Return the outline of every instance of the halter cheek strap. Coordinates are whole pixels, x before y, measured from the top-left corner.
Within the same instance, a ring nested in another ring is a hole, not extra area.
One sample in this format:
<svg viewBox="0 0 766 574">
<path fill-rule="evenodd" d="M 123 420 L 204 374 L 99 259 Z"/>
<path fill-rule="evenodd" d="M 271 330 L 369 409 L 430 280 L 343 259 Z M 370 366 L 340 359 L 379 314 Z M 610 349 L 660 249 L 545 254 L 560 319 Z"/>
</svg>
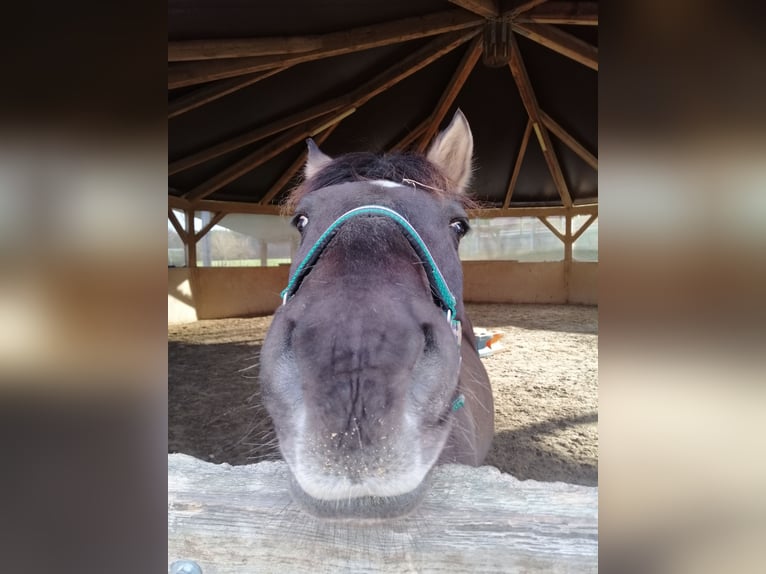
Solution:
<svg viewBox="0 0 766 574">
<path fill-rule="evenodd" d="M 461 323 L 456 317 L 456 300 L 425 243 L 413 226 L 399 213 L 387 207 L 376 205 L 367 205 L 350 210 L 338 217 L 322 234 L 312 246 L 295 270 L 286 287 L 281 293 L 283 305 L 296 293 L 301 284 L 341 226 L 355 217 L 369 215 L 386 217 L 397 223 L 413 248 L 423 263 L 435 302 L 444 310 L 459 346 L 461 341 Z"/>
</svg>

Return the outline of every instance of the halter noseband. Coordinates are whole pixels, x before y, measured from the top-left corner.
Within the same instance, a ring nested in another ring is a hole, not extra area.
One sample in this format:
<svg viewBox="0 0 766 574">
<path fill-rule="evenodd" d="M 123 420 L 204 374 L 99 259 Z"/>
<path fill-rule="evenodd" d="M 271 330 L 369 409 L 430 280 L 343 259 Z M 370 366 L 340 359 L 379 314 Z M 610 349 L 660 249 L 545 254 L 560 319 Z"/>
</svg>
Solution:
<svg viewBox="0 0 766 574">
<path fill-rule="evenodd" d="M 399 225 L 411 245 L 422 261 L 428 278 L 434 300 L 445 312 L 459 347 L 461 342 L 461 323 L 456 317 L 456 300 L 425 243 L 413 226 L 400 214 L 394 210 L 383 206 L 375 205 L 368 205 L 349 210 L 336 219 L 322 234 L 316 241 L 295 270 L 286 287 L 281 293 L 283 305 L 296 293 L 303 281 L 341 226 L 353 218 L 365 215 L 371 215 L 387 217 Z"/>
</svg>

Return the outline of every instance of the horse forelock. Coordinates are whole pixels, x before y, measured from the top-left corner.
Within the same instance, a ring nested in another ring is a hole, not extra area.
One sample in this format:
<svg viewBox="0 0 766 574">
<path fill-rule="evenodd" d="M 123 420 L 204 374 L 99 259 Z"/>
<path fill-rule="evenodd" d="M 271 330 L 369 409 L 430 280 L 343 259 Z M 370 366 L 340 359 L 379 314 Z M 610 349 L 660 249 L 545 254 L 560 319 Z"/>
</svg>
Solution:
<svg viewBox="0 0 766 574">
<path fill-rule="evenodd" d="M 406 185 L 415 185 L 435 196 L 457 200 L 469 207 L 473 204 L 466 196 L 455 191 L 445 176 L 424 156 L 412 153 L 395 153 L 380 155 L 369 152 L 353 152 L 334 159 L 321 169 L 312 177 L 305 180 L 292 191 L 287 198 L 285 206 L 288 210 L 294 209 L 303 197 L 315 190 L 334 185 L 351 182 L 381 180 L 385 180 Z"/>
</svg>

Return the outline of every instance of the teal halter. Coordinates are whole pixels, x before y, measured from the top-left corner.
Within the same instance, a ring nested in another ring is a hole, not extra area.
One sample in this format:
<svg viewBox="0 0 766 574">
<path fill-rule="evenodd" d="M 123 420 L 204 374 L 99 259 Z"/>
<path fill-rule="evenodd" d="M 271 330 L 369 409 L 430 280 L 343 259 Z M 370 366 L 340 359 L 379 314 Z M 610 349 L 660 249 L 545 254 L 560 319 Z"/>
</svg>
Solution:
<svg viewBox="0 0 766 574">
<path fill-rule="evenodd" d="M 387 217 L 399 225 L 402 229 L 405 236 L 425 265 L 425 269 L 435 301 L 446 312 L 447 318 L 460 346 L 461 332 L 460 321 L 456 319 L 456 300 L 425 243 L 413 226 L 399 213 L 387 207 L 376 205 L 367 205 L 350 210 L 338 217 L 320 236 L 296 268 L 286 287 L 281 293 L 283 305 L 296 293 L 303 281 L 341 226 L 354 217 L 365 215 L 375 215 Z"/>
</svg>

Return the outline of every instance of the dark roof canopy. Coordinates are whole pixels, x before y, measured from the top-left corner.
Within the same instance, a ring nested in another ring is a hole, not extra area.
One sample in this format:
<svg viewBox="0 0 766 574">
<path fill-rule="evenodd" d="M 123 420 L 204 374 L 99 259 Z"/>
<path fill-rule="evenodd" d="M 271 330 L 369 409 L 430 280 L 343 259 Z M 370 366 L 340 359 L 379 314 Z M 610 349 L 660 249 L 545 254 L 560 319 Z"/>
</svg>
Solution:
<svg viewBox="0 0 766 574">
<path fill-rule="evenodd" d="M 297 0 L 289 2 L 253 2 L 249 0 L 169 0 L 169 190 L 172 206 L 229 211 L 272 212 L 295 182 L 303 162 L 306 138 L 312 136 L 329 155 L 362 150 L 423 149 L 437 130 L 446 126 L 458 106 L 466 114 L 475 136 L 475 171 L 473 195 L 497 215 L 508 214 L 503 208 L 576 206 L 597 203 L 597 4 L 593 2 L 466 0 L 388 0 L 368 3 L 355 0 Z"/>
</svg>

